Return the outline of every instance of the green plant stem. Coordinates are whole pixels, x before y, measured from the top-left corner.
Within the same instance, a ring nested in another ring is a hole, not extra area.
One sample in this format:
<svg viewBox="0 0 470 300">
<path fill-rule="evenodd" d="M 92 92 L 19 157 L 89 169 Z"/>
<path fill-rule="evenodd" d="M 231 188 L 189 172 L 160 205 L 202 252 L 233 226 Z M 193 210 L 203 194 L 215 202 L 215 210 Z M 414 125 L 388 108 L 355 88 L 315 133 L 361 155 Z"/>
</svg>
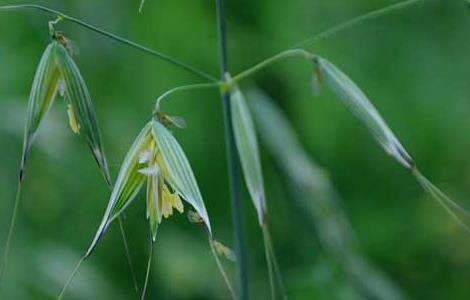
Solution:
<svg viewBox="0 0 470 300">
<path fill-rule="evenodd" d="M 19 206 L 21 195 L 22 182 L 21 178 L 18 182 L 17 190 L 15 200 L 14 206 L 11 219 L 6 243 L 3 257 L 2 264 L 0 267 L 0 288 L 2 282 L 3 277 L 6 270 L 11 242 L 12 237 L 14 229 L 16 222 L 16 218 Z"/>
<path fill-rule="evenodd" d="M 267 226 L 264 224 L 262 227 L 265 251 L 265 255 L 267 264 L 269 280 L 270 284 L 271 295 L 271 299 L 274 300 L 276 299 L 275 284 L 273 269 L 273 266 L 271 257 L 270 244 L 268 240 Z"/>
<path fill-rule="evenodd" d="M 303 58 L 309 60 L 313 59 L 314 55 L 306 50 L 302 49 L 289 49 L 280 53 L 269 58 L 264 60 L 250 68 L 232 77 L 229 82 L 231 85 L 238 82 L 271 65 L 275 63 L 291 57 L 298 57 Z"/>
<path fill-rule="evenodd" d="M 127 236 L 124 228 L 123 219 L 121 215 L 119 215 L 118 218 L 121 236 L 122 237 L 128 263 L 129 268 L 131 272 L 131 275 L 134 287 L 136 294 L 139 291 L 135 273 L 129 248 L 127 240 Z"/>
<path fill-rule="evenodd" d="M 75 276 L 80 268 L 82 263 L 84 262 L 87 257 L 85 256 L 83 256 L 79 261 L 75 267 L 71 274 L 67 280 L 60 293 L 58 297 L 57 296 L 57 300 L 61 300 L 65 294 L 65 293 L 72 281 Z"/>
<path fill-rule="evenodd" d="M 241 200 L 239 189 L 239 171 L 237 163 L 238 159 L 237 151 L 235 143 L 230 107 L 230 89 L 222 89 L 221 96 L 224 118 L 225 135 L 230 193 L 233 231 L 239 288 L 239 293 L 240 299 L 245 300 L 249 299 L 247 256 L 245 242 L 245 236 L 243 212 L 243 204 Z M 227 41 L 226 38 L 226 24 L 223 0 L 216 0 L 218 27 L 219 53 L 221 80 L 226 83 L 229 76 L 228 67 Z"/>
<path fill-rule="evenodd" d="M 149 257 L 148 259 L 146 272 L 143 289 L 142 291 L 141 300 L 144 300 L 145 298 L 149 278 L 151 269 L 151 265 L 153 253 L 154 243 L 152 239 L 152 237 L 150 237 L 150 242 Z"/>
<path fill-rule="evenodd" d="M 372 11 L 349 20 L 338 24 L 300 42 L 290 48 L 279 53 L 264 60 L 252 67 L 232 77 L 231 83 L 236 83 L 271 65 L 279 61 L 292 57 L 302 57 L 309 60 L 313 58 L 313 54 L 306 50 L 301 48 L 313 43 L 315 43 L 332 36 L 340 32 L 362 23 L 368 20 L 382 16 L 418 3 L 431 0 L 406 0 Z"/>
<path fill-rule="evenodd" d="M 201 84 L 197 84 L 181 86 L 173 88 L 167 91 L 158 97 L 156 101 L 155 108 L 155 112 L 159 112 L 160 110 L 161 102 L 165 99 L 167 98 L 174 93 L 179 92 L 191 90 L 204 89 L 219 88 L 221 85 L 221 83 L 209 83 L 203 84 L 205 83 Z"/>
<path fill-rule="evenodd" d="M 216 262 L 218 268 L 220 272 L 221 273 L 233 300 L 236 300 L 237 298 L 234 290 L 220 260 L 218 255 L 215 250 L 213 244 L 214 241 L 210 235 L 209 236 L 209 243 L 212 255 L 214 258 Z"/>
<path fill-rule="evenodd" d="M 274 272 L 280 293 L 281 293 L 282 299 L 288 299 L 286 291 L 284 286 L 283 281 L 280 270 L 275 253 L 274 248 L 272 241 L 271 236 L 268 225 L 266 219 L 265 222 L 262 227 L 263 231 L 263 234 L 265 245 L 269 251 L 269 255 L 270 255 L 273 267 Z"/>
<path fill-rule="evenodd" d="M 358 25 L 368 20 L 376 18 L 393 12 L 410 6 L 415 4 L 430 0 L 406 0 L 375 10 L 371 11 L 367 13 L 354 18 L 344 22 L 340 23 L 321 32 L 298 43 L 290 48 L 295 48 L 304 47 L 310 44 L 315 43 L 331 36 L 346 29 L 348 29 L 356 25 Z"/>
<path fill-rule="evenodd" d="M 183 69 L 191 73 L 209 81 L 216 82 L 216 78 L 198 69 L 188 65 L 166 54 L 149 48 L 99 28 L 81 20 L 58 11 L 44 6 L 33 4 L 21 4 L 17 5 L 0 6 L 0 10 L 35 9 L 56 15 L 68 21 L 79 25 L 85 28 L 119 42 L 143 52 L 147 54 L 158 58 Z"/>
</svg>

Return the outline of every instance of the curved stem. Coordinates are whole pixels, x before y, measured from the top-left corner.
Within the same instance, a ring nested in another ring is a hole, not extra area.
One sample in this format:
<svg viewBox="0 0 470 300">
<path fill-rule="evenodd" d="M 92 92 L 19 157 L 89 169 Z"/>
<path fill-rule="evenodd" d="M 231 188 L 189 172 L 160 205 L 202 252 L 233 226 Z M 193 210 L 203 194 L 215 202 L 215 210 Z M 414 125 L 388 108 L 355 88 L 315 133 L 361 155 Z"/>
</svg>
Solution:
<svg viewBox="0 0 470 300">
<path fill-rule="evenodd" d="M 263 236 L 265 240 L 265 243 L 267 243 L 267 246 L 272 263 L 274 272 L 278 285 L 279 290 L 281 294 L 283 300 L 288 299 L 286 291 L 284 285 L 281 273 L 275 253 L 274 248 L 272 241 L 270 232 L 267 224 L 265 220 L 265 222 L 263 226 L 262 224 Z"/>
<path fill-rule="evenodd" d="M 151 264 L 152 260 L 154 243 L 153 242 L 152 237 L 150 237 L 150 245 L 149 256 L 147 264 L 147 266 L 145 278 L 143 289 L 141 297 L 141 300 L 144 300 L 145 298 L 149 278 L 151 269 Z"/>
<path fill-rule="evenodd" d="M 402 9 L 421 2 L 427 1 L 429 0 L 406 0 L 375 10 L 338 24 L 298 43 L 290 48 L 295 48 L 304 47 L 310 44 L 320 41 L 346 29 L 348 29 L 365 21 L 385 15 L 394 11 Z"/>
<path fill-rule="evenodd" d="M 18 210 L 21 194 L 22 180 L 21 182 L 21 178 L 18 183 L 17 192 L 16 194 L 14 206 L 10 223 L 8 234 L 6 243 L 3 257 L 2 264 L 0 267 L 0 287 L 1 285 L 3 276 L 5 272 L 7 265 L 9 253 L 11 242 L 12 237 L 16 221 L 16 218 Z"/>
<path fill-rule="evenodd" d="M 164 93 L 157 98 L 155 106 L 155 111 L 158 112 L 160 111 L 160 106 L 162 101 L 172 94 L 178 92 L 186 91 L 190 90 L 203 89 L 218 88 L 222 86 L 222 84 L 220 83 L 207 83 L 205 84 L 195 84 L 176 87 L 169 90 Z"/>
<path fill-rule="evenodd" d="M 75 267 L 71 274 L 67 280 L 60 293 L 58 297 L 57 296 L 57 300 L 61 300 L 65 294 L 65 293 L 73 279 L 77 273 L 80 268 L 81 264 L 84 262 L 87 257 L 85 256 L 83 256 L 79 261 Z"/>
<path fill-rule="evenodd" d="M 267 229 L 265 225 L 262 226 L 262 227 L 264 242 L 265 252 L 265 256 L 267 264 L 268 273 L 270 286 L 271 294 L 271 299 L 274 300 L 276 299 L 275 285 L 273 267 L 272 259 L 271 253 L 269 248 L 270 246 L 267 235 Z"/>
<path fill-rule="evenodd" d="M 303 49 L 290 49 L 282 52 L 269 58 L 264 60 L 250 68 L 232 77 L 230 81 L 231 83 L 235 83 L 240 81 L 269 66 L 277 62 L 290 57 L 300 57 L 309 60 L 313 59 L 314 55 L 308 51 Z"/>
<path fill-rule="evenodd" d="M 122 215 L 119 215 L 118 218 L 121 235 L 123 242 L 125 250 L 129 268 L 130 270 L 133 283 L 135 291 L 137 294 L 139 291 L 138 286 L 134 269 L 127 240 L 127 236 L 124 227 Z"/>
<path fill-rule="evenodd" d="M 405 0 L 370 12 L 336 25 L 298 43 L 290 48 L 264 60 L 256 65 L 238 74 L 232 78 L 231 82 L 235 83 L 240 81 L 267 67 L 274 63 L 290 57 L 303 57 L 309 60 L 315 56 L 308 51 L 300 48 L 307 46 L 309 44 L 314 43 L 327 38 L 335 34 L 366 21 L 410 6 L 422 2 L 430 0 Z"/>
<path fill-rule="evenodd" d="M 99 28 L 74 17 L 65 14 L 61 12 L 44 6 L 33 4 L 21 4 L 19 5 L 0 6 L 0 10 L 34 9 L 53 14 L 68 21 L 79 25 L 85 28 L 102 35 L 119 42 L 153 56 L 158 58 L 178 67 L 179 67 L 200 77 L 213 82 L 217 81 L 216 78 L 200 70 L 186 64 L 166 54 L 149 48 L 124 38 Z"/>
</svg>

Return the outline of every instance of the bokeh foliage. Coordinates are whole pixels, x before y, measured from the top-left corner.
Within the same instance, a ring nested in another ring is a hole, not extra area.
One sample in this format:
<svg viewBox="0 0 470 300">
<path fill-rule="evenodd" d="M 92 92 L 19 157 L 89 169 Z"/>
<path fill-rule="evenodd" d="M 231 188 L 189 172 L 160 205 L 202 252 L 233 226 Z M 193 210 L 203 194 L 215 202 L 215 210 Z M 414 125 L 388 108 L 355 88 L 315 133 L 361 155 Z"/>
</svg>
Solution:
<svg viewBox="0 0 470 300">
<path fill-rule="evenodd" d="M 355 231 L 362 252 L 393 279 L 410 299 L 469 299 L 468 280 L 470 273 L 470 239 L 438 205 L 423 193 L 411 176 L 381 151 L 365 129 L 328 92 L 317 98 L 311 97 L 310 84 L 311 66 L 302 61 L 291 60 L 276 65 L 256 75 L 252 81 L 265 90 L 282 108 L 292 122 L 308 152 L 329 174 L 343 200 L 343 207 Z M 364 89 L 407 149 L 428 176 L 462 205 L 469 207 L 470 179 L 470 124 L 468 116 L 470 109 L 470 13 L 461 1 L 432 0 L 350 29 L 310 48 L 339 66 Z M 68 127 L 64 103 L 57 103 L 50 113 L 31 153 L 8 276 L 4 283 L 7 299 L 44 299 L 54 297 L 78 258 L 86 250 L 105 209 L 109 191 L 83 142 L 73 136 Z M 121 161 L 139 130 L 148 121 L 155 97 L 171 87 L 200 81 L 185 72 L 71 24 L 62 23 L 59 27 L 80 46 L 80 56 L 76 59 L 94 100 L 112 175 L 116 176 Z M 122 0 L 108 1 L 38 1 L 182 59 L 215 75 L 218 71 L 214 2 L 147 0 L 143 14 L 137 15 L 139 1 Z M 231 0 L 227 4 L 229 39 L 230 69 L 236 73 L 320 30 L 370 10 L 387 5 L 392 1 Z M 42 52 L 49 41 L 47 23 L 52 17 L 36 12 L 0 13 L 0 242 L 4 240 L 14 198 L 27 100 L 34 72 Z M 309 223 L 302 220 L 294 206 L 288 188 L 269 157 L 262 147 L 268 209 L 275 247 L 291 299 L 352 299 L 355 293 L 338 271 L 336 263 L 327 259 Z M 162 107 L 165 111 L 184 116 L 189 126 L 185 131 L 174 131 L 187 154 L 198 180 L 216 236 L 227 244 L 231 243 L 230 217 L 221 107 L 217 91 L 197 91 L 176 95 Z M 160 227 L 149 295 L 163 299 L 226 299 L 228 294 L 210 256 L 205 233 L 181 215 Z M 116 225 L 111 227 L 92 257 L 78 275 L 70 291 L 70 299 L 129 299 L 135 297 L 118 229 Z M 255 212 L 244 192 L 248 224 L 252 291 L 255 299 L 266 299 L 269 292 L 261 237 Z M 133 204 L 127 212 L 125 221 L 135 264 L 142 281 L 146 262 L 148 229 L 143 205 Z M 145 202 L 143 193 L 137 201 Z"/>
</svg>

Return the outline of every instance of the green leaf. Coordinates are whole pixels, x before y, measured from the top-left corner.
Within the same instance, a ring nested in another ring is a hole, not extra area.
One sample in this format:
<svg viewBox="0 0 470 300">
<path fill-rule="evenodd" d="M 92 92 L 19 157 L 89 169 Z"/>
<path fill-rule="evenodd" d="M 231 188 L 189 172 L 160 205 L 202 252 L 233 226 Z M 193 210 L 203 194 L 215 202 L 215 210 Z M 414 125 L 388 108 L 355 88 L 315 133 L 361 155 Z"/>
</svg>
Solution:
<svg viewBox="0 0 470 300">
<path fill-rule="evenodd" d="M 412 158 L 409 155 L 373 105 L 361 89 L 345 74 L 330 62 L 323 58 L 317 57 L 316 61 L 319 71 L 314 75 L 323 77 L 329 87 L 342 101 L 347 107 L 369 130 L 374 137 L 389 155 L 393 157 L 400 163 L 408 169 L 412 169 L 414 165 Z"/>
<path fill-rule="evenodd" d="M 20 172 L 20 181 L 23 177 L 24 171 L 27 158 L 30 148 L 41 122 L 52 105 L 58 90 L 60 78 L 60 73 L 55 63 L 55 59 L 57 48 L 57 43 L 51 43 L 48 46 L 42 56 L 35 75 L 29 99 L 26 124 L 24 138 L 23 149 Z"/>
<path fill-rule="evenodd" d="M 144 150 L 148 148 L 152 141 L 151 128 L 151 121 L 142 130 L 134 142 L 127 154 L 122 164 L 102 221 L 88 250 L 86 256 L 89 256 L 108 226 L 134 199 L 140 190 L 147 177 L 139 172 L 138 172 L 141 167 L 139 164 L 139 156 Z"/>
<path fill-rule="evenodd" d="M 157 145 L 157 149 L 160 151 L 165 168 L 162 172 L 167 173 L 163 175 L 172 188 L 183 197 L 183 199 L 191 205 L 202 218 L 210 233 L 211 229 L 209 219 L 199 188 L 192 170 L 187 158 L 178 142 L 165 126 L 159 122 L 153 121 L 152 130 Z"/>
<path fill-rule="evenodd" d="M 262 224 L 266 212 L 265 195 L 262 172 L 257 139 L 255 129 L 251 115 L 246 103 L 245 98 L 239 89 L 236 87 L 232 90 L 230 103 L 231 107 L 231 116 L 236 143 L 246 184 L 251 197 L 257 211 L 260 224 Z"/>
<path fill-rule="evenodd" d="M 111 180 L 107 163 L 103 149 L 101 138 L 94 107 L 91 98 L 90 94 L 83 78 L 77 66 L 68 52 L 61 44 L 56 43 L 57 55 L 57 65 L 58 65 L 65 84 L 65 94 L 69 107 L 69 118 L 72 129 L 76 133 L 80 127 L 84 131 L 89 146 L 108 184 L 111 185 Z"/>
</svg>

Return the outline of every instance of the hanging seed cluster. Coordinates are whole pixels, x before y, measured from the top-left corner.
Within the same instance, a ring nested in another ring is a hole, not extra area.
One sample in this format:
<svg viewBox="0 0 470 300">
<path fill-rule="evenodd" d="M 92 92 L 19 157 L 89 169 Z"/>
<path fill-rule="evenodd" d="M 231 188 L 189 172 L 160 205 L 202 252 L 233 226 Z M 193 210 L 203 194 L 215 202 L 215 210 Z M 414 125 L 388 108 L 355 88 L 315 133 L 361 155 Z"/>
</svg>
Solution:
<svg viewBox="0 0 470 300">
<path fill-rule="evenodd" d="M 101 138 L 94 107 L 88 89 L 82 76 L 68 49 L 67 41 L 63 35 L 59 33 L 54 33 L 55 40 L 49 44 L 43 54 L 35 75 L 29 99 L 20 171 L 20 180 L 23 180 L 24 172 L 28 155 L 32 144 L 38 130 L 44 118 L 54 102 L 58 93 L 63 97 L 66 103 L 68 119 L 71 130 L 76 134 L 83 134 L 102 173 L 108 184 L 112 184 L 105 155 L 103 149 Z"/>
<path fill-rule="evenodd" d="M 84 258 L 90 256 L 109 226 L 135 199 L 145 185 L 146 191 L 146 212 L 153 244 L 157 237 L 158 229 L 163 220 L 177 213 L 183 213 L 186 205 L 190 206 L 187 219 L 192 223 L 203 225 L 207 230 L 211 247 L 218 254 L 232 261 L 236 261 L 236 255 L 231 249 L 212 238 L 212 230 L 205 204 L 189 161 L 180 145 L 170 131 L 171 126 L 182 128 L 186 127 L 185 122 L 178 117 L 174 117 L 157 110 L 135 139 L 121 165 L 115 184 L 112 183 L 104 151 L 95 111 L 88 88 L 72 56 L 74 51 L 69 41 L 61 32 L 52 31 L 53 40 L 46 48 L 40 60 L 34 79 L 29 99 L 20 169 L 20 185 L 23 180 L 27 159 L 35 137 L 47 113 L 59 96 L 65 101 L 69 126 L 73 133 L 84 137 L 106 181 L 112 190 L 103 218 Z M 311 80 L 314 94 L 319 94 L 323 81 L 329 89 L 369 131 L 385 152 L 413 174 L 424 190 L 432 196 L 462 225 L 469 230 L 466 221 L 470 216 L 468 212 L 448 197 L 419 172 L 413 160 L 366 95 L 348 76 L 332 63 L 324 58 L 303 52 L 303 56 L 313 62 L 313 75 Z M 230 93 L 230 119 L 246 188 L 255 208 L 262 231 L 273 298 L 275 299 L 274 280 L 277 280 L 279 290 L 285 299 L 285 294 L 268 227 L 266 198 L 258 140 L 254 121 L 245 97 L 235 81 L 227 78 L 227 82 L 218 84 L 223 93 Z M 141 0 L 140 11 L 145 1 Z M 252 69 L 260 69 L 260 64 Z"/>
</svg>

